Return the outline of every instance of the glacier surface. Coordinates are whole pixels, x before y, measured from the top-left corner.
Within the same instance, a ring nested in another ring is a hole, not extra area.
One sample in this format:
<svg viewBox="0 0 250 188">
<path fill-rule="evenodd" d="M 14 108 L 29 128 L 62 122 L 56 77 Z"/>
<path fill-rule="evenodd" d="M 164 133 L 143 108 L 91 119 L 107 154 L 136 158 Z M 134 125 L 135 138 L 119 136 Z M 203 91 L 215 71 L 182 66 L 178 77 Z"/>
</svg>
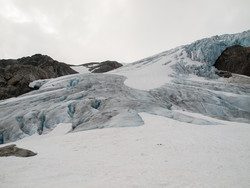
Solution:
<svg viewBox="0 0 250 188">
<path fill-rule="evenodd" d="M 0 103 L 1 114 L 0 127 L 1 142 L 4 143 L 15 140 L 38 133 L 39 134 L 45 134 L 51 131 L 60 123 L 72 123 L 72 131 L 77 131 L 108 127 L 138 126 L 144 124 L 138 113 L 144 112 L 161 115 L 185 122 L 193 122 L 198 121 L 193 118 L 171 110 L 172 104 L 167 101 L 159 100 L 157 94 L 131 88 L 127 87 L 124 83 L 125 77 L 117 75 L 101 74 L 78 74 L 52 79 L 46 83 L 38 90 L 28 93 L 17 98 L 8 99 Z M 212 124 L 214 123 L 201 119 L 198 124 Z"/>
</svg>

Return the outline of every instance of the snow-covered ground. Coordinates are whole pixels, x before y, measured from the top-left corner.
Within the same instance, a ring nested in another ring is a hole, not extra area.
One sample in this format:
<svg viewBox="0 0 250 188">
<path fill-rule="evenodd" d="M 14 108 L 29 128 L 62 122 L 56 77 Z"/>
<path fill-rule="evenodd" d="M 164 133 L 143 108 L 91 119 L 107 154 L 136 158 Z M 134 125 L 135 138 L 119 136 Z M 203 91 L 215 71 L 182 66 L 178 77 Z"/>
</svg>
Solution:
<svg viewBox="0 0 250 188">
<path fill-rule="evenodd" d="M 49 134 L 41 136 L 35 135 L 14 143 L 19 147 L 30 149 L 39 154 L 35 157 L 25 158 L 10 157 L 0 158 L 0 187 L 7 188 L 32 188 L 59 187 L 63 188 L 74 187 L 108 188 L 127 187 L 149 188 L 176 187 L 205 187 L 210 188 L 233 187 L 250 188 L 250 128 L 249 124 L 212 120 L 225 125 L 202 126 L 184 123 L 168 118 L 152 115 L 145 113 L 139 113 L 145 123 L 145 126 L 135 127 L 111 128 L 86 131 L 68 134 L 63 134 L 70 129 L 69 124 L 61 124 Z M 188 114 L 197 117 L 211 119 L 197 114 L 192 114 Z"/>
<path fill-rule="evenodd" d="M 77 72 L 81 74 L 87 73 L 91 73 L 90 72 L 87 67 L 83 66 L 72 66 L 69 68 L 71 68 Z"/>
<path fill-rule="evenodd" d="M 166 53 L 162 53 L 142 60 L 131 64 L 129 64 L 116 70 L 111 71 L 110 73 L 121 75 L 122 75 L 128 78 L 125 80 L 125 84 L 130 87 L 142 90 L 148 90 L 158 88 L 167 83 L 170 83 L 173 79 L 173 77 L 168 76 L 174 73 L 173 68 L 172 70 L 170 66 L 176 63 L 180 53 L 182 52 L 182 49 L 177 48 L 169 51 Z"/>
</svg>

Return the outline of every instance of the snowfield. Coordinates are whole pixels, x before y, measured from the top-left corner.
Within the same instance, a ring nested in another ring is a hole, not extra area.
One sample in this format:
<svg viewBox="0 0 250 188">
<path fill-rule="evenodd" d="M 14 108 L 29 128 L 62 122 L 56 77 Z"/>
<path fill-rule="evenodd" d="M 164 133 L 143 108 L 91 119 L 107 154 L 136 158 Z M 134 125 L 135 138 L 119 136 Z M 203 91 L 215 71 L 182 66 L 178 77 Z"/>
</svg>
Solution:
<svg viewBox="0 0 250 188">
<path fill-rule="evenodd" d="M 90 72 L 87 67 L 83 66 L 71 66 L 70 68 L 81 74 L 87 73 L 91 73 Z"/>
<path fill-rule="evenodd" d="M 28 148 L 38 153 L 37 156 L 29 158 L 20 158 L 14 157 L 4 158 L 0 158 L 0 165 L 1 169 L 0 178 L 0 187 L 10 188 L 15 187 L 31 188 L 35 187 L 39 188 L 52 187 L 99 187 L 107 188 L 126 187 L 156 188 L 165 187 L 208 187 L 206 188 L 237 187 L 246 188 L 250 187 L 250 128 L 249 124 L 221 121 L 214 119 L 212 120 L 224 125 L 217 125 L 203 126 L 184 123 L 164 117 L 152 115 L 145 113 L 139 113 L 146 125 L 138 127 L 131 127 L 100 129 L 69 134 L 63 134 L 70 129 L 70 124 L 61 124 L 54 130 L 50 134 L 41 136 L 36 135 L 14 142 L 19 147 Z M 197 114 L 188 114 L 197 117 L 211 119 Z"/>
</svg>

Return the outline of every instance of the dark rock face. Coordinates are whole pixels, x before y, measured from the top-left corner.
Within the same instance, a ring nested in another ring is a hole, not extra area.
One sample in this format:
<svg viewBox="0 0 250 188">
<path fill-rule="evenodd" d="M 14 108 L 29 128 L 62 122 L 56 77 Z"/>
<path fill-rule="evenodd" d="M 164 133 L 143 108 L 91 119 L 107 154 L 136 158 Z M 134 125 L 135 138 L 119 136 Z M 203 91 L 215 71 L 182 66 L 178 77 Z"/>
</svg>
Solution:
<svg viewBox="0 0 250 188">
<path fill-rule="evenodd" d="M 0 157 L 16 156 L 17 157 L 29 157 L 37 155 L 37 153 L 35 153 L 29 150 L 16 147 L 16 145 L 14 144 L 0 148 Z"/>
<path fill-rule="evenodd" d="M 228 48 L 224 51 L 222 53 L 216 61 L 214 65 L 218 70 L 228 71 L 233 73 L 245 75 L 250 76 L 250 47 L 243 47 L 238 45 L 236 46 L 232 46 Z"/>
<path fill-rule="evenodd" d="M 34 89 L 29 88 L 29 83 L 35 80 L 42 79 L 55 78 L 57 77 L 77 73 L 71 69 L 69 65 L 53 60 L 51 57 L 45 55 L 37 54 L 30 57 L 25 57 L 15 60 L 0 60 L 0 100 L 18 96 Z"/>
<path fill-rule="evenodd" d="M 118 68 L 122 66 L 123 65 L 115 61 L 103 61 L 105 62 L 96 63 L 98 62 L 83 64 L 81 65 L 84 66 L 88 68 L 90 72 L 95 73 L 102 73 L 110 71 Z"/>
</svg>

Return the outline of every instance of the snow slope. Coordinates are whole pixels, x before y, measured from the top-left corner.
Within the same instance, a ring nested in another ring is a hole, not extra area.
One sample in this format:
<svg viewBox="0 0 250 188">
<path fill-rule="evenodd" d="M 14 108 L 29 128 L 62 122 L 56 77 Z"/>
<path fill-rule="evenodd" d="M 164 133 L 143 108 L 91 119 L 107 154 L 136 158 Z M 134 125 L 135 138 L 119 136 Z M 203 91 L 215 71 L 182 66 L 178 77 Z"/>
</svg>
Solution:
<svg viewBox="0 0 250 188">
<path fill-rule="evenodd" d="M 87 73 L 91 73 L 90 72 L 87 67 L 83 66 L 72 66 L 69 68 L 71 68 L 77 72 L 81 74 Z"/>
<path fill-rule="evenodd" d="M 14 143 L 19 147 L 28 148 L 38 153 L 37 156 L 29 158 L 20 158 L 12 157 L 0 158 L 0 187 L 8 188 L 19 187 L 31 188 L 60 187 L 64 188 L 71 187 L 102 188 L 130 187 L 147 188 L 176 187 L 187 187 L 198 188 L 205 187 L 209 188 L 234 187 L 248 188 L 250 185 L 250 139 L 250 128 L 249 124 L 221 121 L 196 114 L 188 113 L 191 116 L 217 122 L 217 125 L 209 126 L 203 126 L 184 123 L 168 118 L 152 115 L 145 113 L 139 113 L 144 122 L 144 126 L 136 127 L 129 127 L 106 129 L 99 129 L 69 134 L 63 134 L 71 128 L 67 125 L 61 124 L 49 134 L 41 136 L 34 135 Z"/>
</svg>

